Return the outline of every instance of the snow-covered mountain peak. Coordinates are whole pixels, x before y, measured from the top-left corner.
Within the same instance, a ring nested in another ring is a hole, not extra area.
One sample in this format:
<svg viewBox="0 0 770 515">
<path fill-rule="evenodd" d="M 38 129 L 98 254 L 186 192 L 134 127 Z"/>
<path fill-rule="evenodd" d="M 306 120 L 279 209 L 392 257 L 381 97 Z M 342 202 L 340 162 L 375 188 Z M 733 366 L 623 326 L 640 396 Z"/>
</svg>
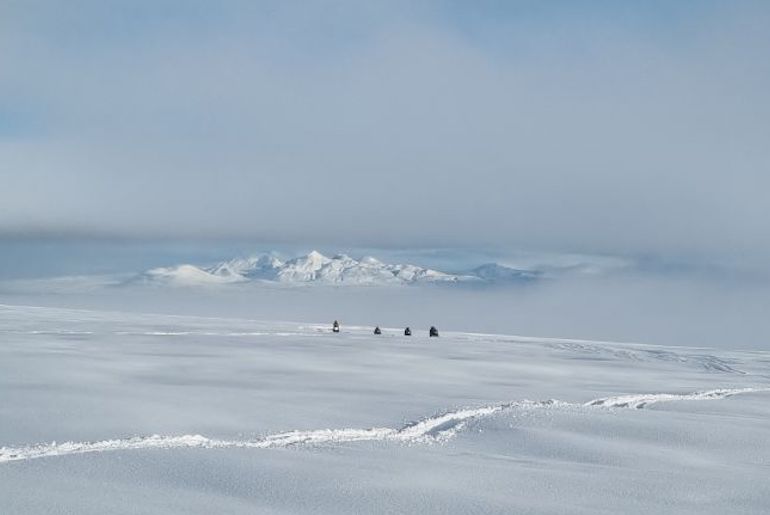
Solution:
<svg viewBox="0 0 770 515">
<path fill-rule="evenodd" d="M 312 250 L 303 258 L 311 262 L 315 262 L 320 263 L 328 262 L 330 258 L 315 250 Z"/>
<path fill-rule="evenodd" d="M 372 256 L 364 256 L 360 261 L 361 264 L 372 266 L 377 266 L 384 265 L 384 263 Z"/>
<path fill-rule="evenodd" d="M 260 267 L 273 267 L 273 268 L 282 266 L 283 262 L 279 259 L 271 254 L 263 254 L 252 259 L 254 264 L 254 265 Z"/>
<path fill-rule="evenodd" d="M 203 285 L 218 284 L 241 281 L 244 278 L 236 274 L 228 267 L 222 266 L 220 272 L 215 274 L 190 264 L 182 264 L 182 265 L 171 267 L 161 267 L 152 269 L 144 273 L 140 278 L 147 282 L 169 284 L 179 286 Z"/>
<path fill-rule="evenodd" d="M 450 274 L 410 264 L 386 264 L 370 256 L 358 260 L 345 254 L 338 254 L 331 258 L 317 251 L 312 251 L 306 255 L 283 261 L 271 254 L 267 254 L 230 260 L 207 267 L 199 267 L 188 265 L 153 270 L 144 274 L 145 279 L 176 284 L 200 284 L 242 282 L 262 280 L 284 283 L 313 283 L 359 285 L 377 285 L 472 281 L 477 279 L 470 276 Z"/>
<path fill-rule="evenodd" d="M 238 258 L 214 265 L 203 270 L 213 275 L 221 277 L 231 277 L 237 280 L 244 280 L 250 278 L 257 278 L 268 277 L 272 275 L 273 271 L 283 266 L 283 262 L 272 254 L 261 254 L 263 255 L 253 256 L 246 258 Z"/>
</svg>

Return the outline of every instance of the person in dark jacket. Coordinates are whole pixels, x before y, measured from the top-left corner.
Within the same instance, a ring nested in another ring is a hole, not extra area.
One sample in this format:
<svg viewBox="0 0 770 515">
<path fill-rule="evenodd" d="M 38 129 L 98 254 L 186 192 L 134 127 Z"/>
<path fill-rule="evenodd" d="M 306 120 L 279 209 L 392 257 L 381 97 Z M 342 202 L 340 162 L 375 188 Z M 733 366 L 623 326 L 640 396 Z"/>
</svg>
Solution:
<svg viewBox="0 0 770 515">
<path fill-rule="evenodd" d="M 381 334 L 381 330 L 378 325 L 376 328 L 375 326 L 374 333 L 375 335 L 379 335 Z"/>
<path fill-rule="evenodd" d="M 411 336 L 412 334 L 411 329 L 408 327 L 406 327 L 404 331 L 404 335 L 407 336 Z"/>
<path fill-rule="evenodd" d="M 337 320 L 335 320 L 333 324 L 332 330 L 334 333 L 338 333 L 340 332 L 340 328 L 339 324 Z"/>
<path fill-rule="evenodd" d="M 432 337 L 437 337 L 439 336 L 437 328 L 435 326 L 431 326 L 429 332 L 429 336 Z"/>
</svg>

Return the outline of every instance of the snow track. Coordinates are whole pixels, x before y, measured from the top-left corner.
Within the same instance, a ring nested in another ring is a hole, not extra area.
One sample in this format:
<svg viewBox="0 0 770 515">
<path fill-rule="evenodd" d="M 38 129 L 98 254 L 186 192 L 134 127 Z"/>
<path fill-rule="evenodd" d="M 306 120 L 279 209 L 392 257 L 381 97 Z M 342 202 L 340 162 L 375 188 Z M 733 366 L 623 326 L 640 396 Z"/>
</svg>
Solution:
<svg viewBox="0 0 770 515">
<path fill-rule="evenodd" d="M 586 404 L 588 406 L 600 406 L 622 408 L 631 408 L 642 409 L 652 404 L 666 402 L 696 400 L 706 400 L 723 399 L 738 394 L 755 392 L 768 391 L 768 388 L 741 388 L 739 389 L 719 389 L 688 394 L 647 394 L 619 396 L 593 400 Z"/>
<path fill-rule="evenodd" d="M 155 449 L 201 448 L 209 449 L 232 448 L 266 449 L 359 442 L 394 442 L 408 444 L 443 442 L 455 436 L 470 423 L 496 414 L 517 410 L 567 408 L 589 408 L 600 407 L 641 409 L 656 403 L 681 401 L 716 400 L 746 393 L 768 392 L 770 388 L 758 388 L 721 389 L 685 394 L 649 394 L 627 395 L 597 399 L 581 404 L 553 400 L 537 401 L 521 401 L 453 411 L 406 425 L 399 429 L 385 427 L 365 429 L 328 429 L 279 433 L 252 440 L 226 440 L 209 438 L 201 435 L 162 436 L 157 435 L 90 442 L 73 442 L 42 444 L 20 447 L 0 447 L 0 463 L 23 461 L 40 458 L 102 452 Z"/>
</svg>

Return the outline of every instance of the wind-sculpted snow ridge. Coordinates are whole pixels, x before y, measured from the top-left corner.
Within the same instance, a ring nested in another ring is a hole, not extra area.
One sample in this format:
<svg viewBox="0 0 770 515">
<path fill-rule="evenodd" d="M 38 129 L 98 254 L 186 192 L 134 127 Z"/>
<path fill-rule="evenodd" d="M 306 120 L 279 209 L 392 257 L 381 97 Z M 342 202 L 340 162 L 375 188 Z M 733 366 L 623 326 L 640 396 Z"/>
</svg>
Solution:
<svg viewBox="0 0 770 515">
<path fill-rule="evenodd" d="M 597 399 L 586 403 L 586 406 L 598 406 L 622 408 L 631 408 L 642 409 L 652 404 L 677 401 L 690 401 L 722 399 L 743 393 L 747 393 L 769 391 L 770 388 L 739 388 L 737 389 L 718 389 L 707 391 L 688 394 L 649 394 L 627 395 Z"/>
<path fill-rule="evenodd" d="M 336 444 L 356 442 L 375 441 L 410 443 L 426 443 L 446 441 L 454 436 L 471 421 L 516 408 L 553 406 L 557 402 L 549 400 L 540 402 L 525 401 L 458 410 L 406 425 L 399 429 L 385 427 L 364 429 L 327 429 L 279 433 L 252 440 L 226 440 L 209 438 L 201 435 L 164 436 L 157 435 L 91 442 L 73 442 L 42 444 L 18 448 L 0 447 L 0 463 L 49 457 L 102 452 L 148 449 L 203 448 L 236 448 L 269 449 L 308 445 Z"/>
<path fill-rule="evenodd" d="M 500 413 L 518 410 L 599 407 L 626 408 L 643 408 L 653 403 L 693 400 L 708 400 L 723 399 L 737 394 L 770 391 L 770 388 L 742 388 L 738 389 L 722 389 L 686 394 L 651 394 L 629 395 L 597 399 L 581 404 L 553 400 L 537 401 L 517 401 L 503 404 L 463 409 L 449 412 L 406 425 L 399 429 L 384 427 L 364 429 L 347 428 L 284 432 L 250 440 L 225 440 L 196 435 L 165 436 L 157 435 L 90 442 L 72 442 L 43 444 L 21 447 L 0 447 L 0 463 L 70 455 L 116 451 L 195 448 L 212 449 L 238 448 L 257 449 L 267 449 L 360 442 L 393 442 L 405 444 L 412 444 L 444 442 L 454 437 L 471 423 Z"/>
</svg>

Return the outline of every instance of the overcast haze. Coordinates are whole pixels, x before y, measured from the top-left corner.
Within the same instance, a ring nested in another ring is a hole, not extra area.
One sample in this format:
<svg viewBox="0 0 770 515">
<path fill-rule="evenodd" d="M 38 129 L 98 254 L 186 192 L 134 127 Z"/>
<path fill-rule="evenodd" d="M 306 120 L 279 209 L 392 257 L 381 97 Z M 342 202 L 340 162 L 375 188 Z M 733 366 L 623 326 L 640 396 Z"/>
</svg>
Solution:
<svg viewBox="0 0 770 515">
<path fill-rule="evenodd" d="M 767 234 L 770 151 L 770 4 L 763 2 L 303 2 L 301 7 L 283 2 L 6 2 L 0 3 L 0 231 L 6 235 L 65 235 L 147 237 L 246 237 L 288 242 L 316 241 L 331 245 L 502 245 L 590 252 L 766 257 L 770 252 Z"/>
</svg>

